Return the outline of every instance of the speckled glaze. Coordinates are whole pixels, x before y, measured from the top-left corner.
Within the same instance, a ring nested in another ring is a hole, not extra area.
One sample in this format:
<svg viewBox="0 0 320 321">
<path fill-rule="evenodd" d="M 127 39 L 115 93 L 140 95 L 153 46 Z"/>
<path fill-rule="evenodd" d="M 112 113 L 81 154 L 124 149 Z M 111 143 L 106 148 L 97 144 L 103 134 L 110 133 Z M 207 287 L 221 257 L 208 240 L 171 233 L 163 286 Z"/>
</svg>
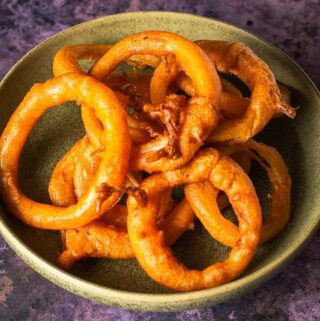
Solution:
<svg viewBox="0 0 320 321">
<path fill-rule="evenodd" d="M 38 46 L 17 63 L 4 79 L 0 88 L 0 101 L 5 108 L 0 108 L 1 130 L 5 126 L 6 122 L 29 88 L 36 82 L 41 82 L 52 76 L 51 69 L 52 58 L 59 48 L 68 44 L 87 43 L 114 42 L 129 34 L 144 30 L 161 29 L 175 32 L 192 39 L 222 39 L 230 41 L 243 41 L 268 63 L 274 72 L 278 80 L 291 88 L 293 92 L 293 104 L 301 107 L 295 122 L 284 118 L 275 120 L 259 135 L 259 139 L 276 147 L 281 151 L 289 167 L 293 180 L 293 200 L 292 219 L 283 233 L 273 241 L 260 247 L 252 263 L 242 277 L 226 285 L 212 289 L 188 293 L 172 293 L 151 281 L 134 261 L 87 260 L 77 264 L 69 274 L 61 270 L 54 263 L 60 248 L 59 235 L 55 232 L 40 231 L 27 227 L 16 220 L 3 209 L 0 224 L 1 233 L 10 246 L 32 267 L 48 279 L 70 291 L 93 300 L 130 309 L 161 311 L 173 311 L 211 305 L 232 298 L 256 287 L 276 274 L 295 257 L 314 233 L 319 223 L 319 215 L 317 211 L 318 191 L 320 172 L 318 157 L 320 150 L 320 112 L 319 93 L 305 74 L 284 54 L 251 34 L 226 24 L 197 16 L 169 13 L 141 13 L 122 14 L 91 21 L 66 30 Z M 41 201 L 49 201 L 46 189 L 51 171 L 57 161 L 83 132 L 79 114 L 79 109 L 72 104 L 68 104 L 68 108 L 61 107 L 50 110 L 38 123 L 27 143 L 21 162 L 20 179 L 22 188 L 29 196 Z M 199 225 L 193 233 L 188 233 L 173 247 L 177 256 L 194 268 L 201 268 L 213 261 L 220 259 L 227 253 L 227 249 L 212 241 Z M 266 184 L 256 176 L 262 192 L 266 190 Z"/>
</svg>

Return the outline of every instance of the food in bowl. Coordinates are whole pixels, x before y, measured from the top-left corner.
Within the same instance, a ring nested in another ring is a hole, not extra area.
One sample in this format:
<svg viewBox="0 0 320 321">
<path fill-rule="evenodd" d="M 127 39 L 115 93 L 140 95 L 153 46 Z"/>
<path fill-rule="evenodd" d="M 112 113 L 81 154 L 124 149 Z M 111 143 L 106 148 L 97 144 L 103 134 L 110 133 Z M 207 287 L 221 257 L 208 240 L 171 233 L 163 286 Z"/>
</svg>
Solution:
<svg viewBox="0 0 320 321">
<path fill-rule="evenodd" d="M 283 229 L 290 217 L 291 181 L 285 164 L 278 150 L 252 139 L 274 117 L 284 114 L 294 119 L 295 111 L 288 100 L 288 89 L 279 87 L 269 67 L 244 44 L 210 40 L 194 42 L 176 34 L 160 31 L 147 31 L 132 35 L 112 45 L 79 45 L 62 48 L 56 55 L 53 64 L 54 78 L 32 88 L 12 116 L 0 138 L 0 184 L 1 194 L 9 211 L 24 222 L 34 227 L 61 231 L 65 249 L 59 258 L 59 263 L 67 269 L 74 261 L 84 257 L 135 258 L 152 279 L 176 291 L 193 291 L 224 284 L 238 277 L 249 264 L 259 243 L 268 241 Z M 86 133 L 57 164 L 49 185 L 49 192 L 53 205 L 41 204 L 26 197 L 18 186 L 17 172 L 19 157 L 29 133 L 36 122 L 47 109 L 70 100 L 75 100 L 80 105 Z M 168 246 L 173 243 L 187 230 L 192 228 L 196 216 L 212 236 L 232 249 L 228 258 L 201 271 L 189 269 L 175 258 Z M 273 186 L 271 213 L 263 223 L 260 204 L 254 187 L 248 175 L 251 158 L 264 167 Z M 243 81 L 251 91 L 251 97 L 247 99 L 233 83 L 220 77 L 218 72 L 232 74 Z M 237 216 L 239 227 L 224 218 L 219 211 L 228 204 L 227 197 Z M 112 72 L 124 61 L 135 67 L 133 72 L 120 75 Z M 171 190 L 178 186 L 184 186 L 185 196 L 180 200 L 171 199 Z M 87 74 L 79 65 L 80 59 L 91 59 L 95 62 Z M 155 68 L 154 74 L 139 74 L 138 69 Z"/>
</svg>

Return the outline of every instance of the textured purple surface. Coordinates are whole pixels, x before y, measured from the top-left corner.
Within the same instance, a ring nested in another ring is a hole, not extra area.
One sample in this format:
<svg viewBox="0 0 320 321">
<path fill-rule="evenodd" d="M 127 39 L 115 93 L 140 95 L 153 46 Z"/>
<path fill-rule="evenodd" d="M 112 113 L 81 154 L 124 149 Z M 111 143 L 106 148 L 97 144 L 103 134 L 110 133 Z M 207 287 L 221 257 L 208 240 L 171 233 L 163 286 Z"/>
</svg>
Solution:
<svg viewBox="0 0 320 321">
<path fill-rule="evenodd" d="M 320 5 L 318 0 L 293 1 L 287 0 L 271 0 L 261 1 L 249 0 L 242 4 L 238 1 L 225 0 L 211 1 L 207 0 L 191 1 L 172 0 L 168 3 L 160 0 L 88 1 L 55 0 L 51 1 L 29 0 L 0 0 L 0 77 L 4 76 L 17 60 L 38 43 L 61 30 L 90 19 L 120 12 L 144 10 L 162 10 L 193 13 L 219 19 L 242 27 L 259 35 L 279 47 L 298 62 L 319 87 L 320 83 L 320 63 L 318 58 L 320 38 Z M 205 309 L 193 310 L 177 313 L 154 313 L 134 312 L 109 307 L 77 297 L 54 285 L 37 274 L 18 258 L 8 247 L 4 241 L 0 238 L 0 320 L 39 320 L 44 321 L 77 320 L 88 320 L 92 321 L 115 320 L 229 320 L 320 320 L 320 234 L 318 233 L 302 253 L 284 272 L 258 289 L 240 298 Z"/>
</svg>

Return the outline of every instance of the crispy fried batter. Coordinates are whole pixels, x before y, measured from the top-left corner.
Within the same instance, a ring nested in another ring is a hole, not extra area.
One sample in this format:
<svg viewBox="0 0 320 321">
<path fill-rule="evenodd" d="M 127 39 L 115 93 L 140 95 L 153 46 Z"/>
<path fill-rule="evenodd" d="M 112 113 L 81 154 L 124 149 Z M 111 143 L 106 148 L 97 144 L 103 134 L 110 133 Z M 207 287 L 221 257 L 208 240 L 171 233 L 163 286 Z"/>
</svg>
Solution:
<svg viewBox="0 0 320 321">
<path fill-rule="evenodd" d="M 146 112 L 150 118 L 154 120 L 158 119 L 165 127 L 166 131 L 168 135 L 168 143 L 165 149 L 168 157 L 174 157 L 175 153 L 180 152 L 177 149 L 176 142 L 178 138 L 178 129 L 181 109 L 186 103 L 186 96 L 172 94 L 166 97 L 165 102 L 157 104 L 145 104 L 143 108 L 144 112 Z"/>
</svg>

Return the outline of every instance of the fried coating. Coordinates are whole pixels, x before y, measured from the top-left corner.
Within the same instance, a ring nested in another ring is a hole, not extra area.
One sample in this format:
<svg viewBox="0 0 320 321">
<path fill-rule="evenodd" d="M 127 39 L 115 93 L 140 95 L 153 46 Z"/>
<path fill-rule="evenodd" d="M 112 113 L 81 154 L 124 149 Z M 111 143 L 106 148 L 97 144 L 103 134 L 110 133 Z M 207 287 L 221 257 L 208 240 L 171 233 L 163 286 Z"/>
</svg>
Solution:
<svg viewBox="0 0 320 321">
<path fill-rule="evenodd" d="M 117 188 L 121 186 L 126 175 L 128 167 L 131 144 L 125 114 L 116 96 L 108 87 L 92 78 L 76 73 L 68 73 L 32 87 L 11 117 L 0 139 L 0 188 L 2 196 L 9 211 L 25 223 L 39 228 L 52 229 L 63 229 L 83 226 L 104 213 L 96 210 L 96 205 L 100 187 L 104 185 Z M 99 118 L 107 125 L 104 129 L 104 137 L 106 145 L 113 150 L 112 155 L 104 153 L 98 170 L 92 184 L 86 193 L 79 199 L 78 203 L 67 208 L 44 204 L 34 201 L 25 196 L 18 186 L 17 176 L 19 159 L 22 149 L 29 134 L 36 122 L 43 114 L 47 110 L 53 106 L 58 105 L 70 100 L 74 100 L 93 104 Z M 113 205 L 116 197 L 114 193 L 109 197 L 102 200 L 106 207 Z"/>
<path fill-rule="evenodd" d="M 265 243 L 280 233 L 288 222 L 290 217 L 291 191 L 291 179 L 283 159 L 279 153 L 275 148 L 257 142 L 252 139 L 245 143 L 228 147 L 221 148 L 222 153 L 230 154 L 236 151 L 245 151 L 249 157 L 255 160 L 265 169 L 272 184 L 273 190 L 270 213 L 264 221 L 262 226 L 260 243 Z M 188 185 L 185 190 L 186 196 L 191 206 L 202 223 L 211 235 L 215 239 L 227 246 L 234 247 L 240 236 L 240 232 L 238 227 L 230 221 L 223 217 L 217 205 L 217 197 L 218 191 L 209 180 Z"/>
<path fill-rule="evenodd" d="M 250 180 L 239 165 L 226 156 L 221 156 L 215 149 L 207 149 L 199 152 L 189 164 L 176 170 L 164 172 L 152 175 L 142 182 L 141 187 L 146 191 L 148 198 L 147 206 L 141 207 L 132 196 L 128 198 L 128 232 L 130 241 L 138 261 L 146 273 L 157 282 L 177 291 L 193 291 L 220 285 L 235 279 L 243 272 L 251 260 L 259 241 L 262 217 L 260 205 L 254 188 Z M 158 205 L 157 197 L 164 190 L 182 184 L 188 184 L 203 181 L 209 178 L 216 188 L 226 193 L 238 217 L 240 229 L 240 237 L 226 260 L 216 263 L 201 271 L 189 269 L 176 259 L 171 251 L 166 245 L 163 232 L 159 231 L 156 222 Z"/>
</svg>

